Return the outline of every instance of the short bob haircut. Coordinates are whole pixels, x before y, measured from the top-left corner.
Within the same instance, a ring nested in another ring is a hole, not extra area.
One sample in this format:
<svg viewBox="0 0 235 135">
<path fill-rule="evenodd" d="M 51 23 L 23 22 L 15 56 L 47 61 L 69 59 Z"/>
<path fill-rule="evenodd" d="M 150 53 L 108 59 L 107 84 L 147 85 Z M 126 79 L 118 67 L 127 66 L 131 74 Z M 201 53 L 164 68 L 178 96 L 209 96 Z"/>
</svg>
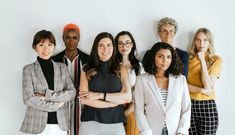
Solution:
<svg viewBox="0 0 235 135">
<path fill-rule="evenodd" d="M 54 45 L 56 45 L 56 41 L 54 36 L 52 32 L 45 30 L 40 30 L 42 31 L 38 31 L 35 35 L 34 37 L 32 46 L 33 48 L 36 47 L 37 44 L 41 42 L 45 42 L 45 40 L 50 40 L 48 41 Z"/>
<path fill-rule="evenodd" d="M 166 17 L 162 18 L 157 24 L 157 27 L 158 33 L 161 32 L 161 27 L 165 25 L 169 25 L 174 26 L 175 30 L 175 34 L 178 30 L 178 25 L 176 21 L 172 18 Z"/>
<path fill-rule="evenodd" d="M 136 57 L 135 55 L 136 51 L 136 43 L 132 35 L 129 31 L 122 31 L 118 33 L 115 38 L 115 42 L 117 51 L 117 57 L 120 64 L 123 60 L 123 58 L 121 54 L 118 50 L 118 41 L 120 37 L 120 36 L 124 36 L 126 35 L 130 38 L 132 43 L 132 47 L 131 51 L 128 56 L 133 70 L 135 71 L 136 76 L 139 75 L 140 75 L 140 66 L 139 62 Z"/>
<path fill-rule="evenodd" d="M 182 74 L 183 65 L 179 58 L 174 49 L 170 44 L 162 42 L 157 42 L 159 43 L 154 44 L 150 51 L 149 58 L 148 62 L 144 63 L 144 68 L 145 72 L 150 73 L 148 74 L 156 75 L 157 71 L 158 73 L 157 68 L 155 62 L 155 57 L 157 52 L 162 49 L 166 49 L 170 50 L 172 57 L 172 61 L 169 67 L 166 71 L 164 75 L 167 77 L 171 74 L 175 76 Z"/>
<path fill-rule="evenodd" d="M 110 59 L 107 61 L 109 65 L 109 69 L 111 73 L 119 75 L 118 74 L 120 69 L 120 65 L 117 59 L 116 52 L 117 52 L 116 49 L 114 42 L 114 38 L 113 37 L 110 33 L 106 32 L 102 32 L 97 35 L 93 43 L 92 49 L 90 54 L 88 64 L 83 67 L 84 72 L 85 71 L 88 78 L 91 76 L 93 76 L 98 70 L 99 72 L 99 66 L 101 61 L 100 61 L 98 53 L 98 45 L 100 41 L 101 40 L 105 38 L 109 38 L 112 42 L 113 46 L 113 53 Z"/>
</svg>

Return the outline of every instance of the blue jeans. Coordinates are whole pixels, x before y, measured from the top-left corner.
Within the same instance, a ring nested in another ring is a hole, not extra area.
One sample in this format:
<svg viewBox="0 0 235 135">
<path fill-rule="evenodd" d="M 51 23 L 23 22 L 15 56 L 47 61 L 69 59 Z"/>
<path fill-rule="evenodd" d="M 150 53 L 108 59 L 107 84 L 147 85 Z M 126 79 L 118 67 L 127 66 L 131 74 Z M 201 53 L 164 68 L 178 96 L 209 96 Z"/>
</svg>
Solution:
<svg viewBox="0 0 235 135">
<path fill-rule="evenodd" d="M 167 127 L 164 127 L 162 130 L 161 135 L 168 135 Z"/>
</svg>

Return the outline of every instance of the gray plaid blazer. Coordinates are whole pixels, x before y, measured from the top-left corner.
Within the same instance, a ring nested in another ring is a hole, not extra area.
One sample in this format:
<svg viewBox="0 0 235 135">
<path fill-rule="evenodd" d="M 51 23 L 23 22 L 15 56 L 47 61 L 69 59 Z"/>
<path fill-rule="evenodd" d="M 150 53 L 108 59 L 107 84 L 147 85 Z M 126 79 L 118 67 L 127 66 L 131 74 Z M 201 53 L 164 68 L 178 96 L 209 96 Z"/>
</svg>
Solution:
<svg viewBox="0 0 235 135">
<path fill-rule="evenodd" d="M 22 86 L 23 90 L 23 101 L 27 108 L 25 117 L 21 127 L 20 131 L 27 133 L 34 134 L 38 134 L 42 132 L 45 128 L 47 123 L 48 112 L 52 112 L 57 111 L 57 118 L 59 126 L 61 129 L 66 131 L 69 130 L 70 126 L 68 110 L 68 102 L 75 98 L 76 92 L 74 85 L 71 79 L 66 65 L 62 63 L 59 63 L 52 61 L 54 69 L 54 90 L 48 89 L 48 85 L 45 78 L 39 63 L 38 61 L 34 62 L 34 63 L 27 65 L 23 68 L 23 82 Z M 44 94 L 45 96 L 45 100 L 35 94 L 37 93 Z M 60 102 L 65 102 L 65 104 L 59 107 Z"/>
</svg>

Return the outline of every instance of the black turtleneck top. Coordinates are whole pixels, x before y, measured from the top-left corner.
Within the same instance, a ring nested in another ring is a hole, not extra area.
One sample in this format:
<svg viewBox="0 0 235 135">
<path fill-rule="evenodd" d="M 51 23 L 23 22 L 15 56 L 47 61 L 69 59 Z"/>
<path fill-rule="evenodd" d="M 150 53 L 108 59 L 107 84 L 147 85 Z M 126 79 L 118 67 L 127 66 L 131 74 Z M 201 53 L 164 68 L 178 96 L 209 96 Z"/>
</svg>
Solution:
<svg viewBox="0 0 235 135">
<path fill-rule="evenodd" d="M 37 57 L 37 61 L 38 60 L 42 70 L 45 78 L 47 82 L 48 86 L 48 87 L 50 90 L 54 90 L 54 71 L 53 64 L 51 60 L 51 59 L 46 60 L 42 59 L 39 57 Z M 48 112 L 48 118 L 47 123 L 50 124 L 58 124 L 56 113 L 57 112 Z"/>
<path fill-rule="evenodd" d="M 88 82 L 89 90 L 95 92 L 111 93 L 120 92 L 122 85 L 120 78 L 116 75 L 110 72 L 108 64 L 108 62 L 105 62 L 99 61 L 99 67 L 96 75 L 92 77 L 91 78 Z M 83 109 L 82 110 L 81 121 L 96 121 L 100 123 L 104 123 L 108 124 L 115 123 L 125 122 L 125 119 L 123 107 L 122 105 L 116 106 L 118 107 L 102 108 L 95 108 L 90 106 L 84 105 Z"/>
</svg>

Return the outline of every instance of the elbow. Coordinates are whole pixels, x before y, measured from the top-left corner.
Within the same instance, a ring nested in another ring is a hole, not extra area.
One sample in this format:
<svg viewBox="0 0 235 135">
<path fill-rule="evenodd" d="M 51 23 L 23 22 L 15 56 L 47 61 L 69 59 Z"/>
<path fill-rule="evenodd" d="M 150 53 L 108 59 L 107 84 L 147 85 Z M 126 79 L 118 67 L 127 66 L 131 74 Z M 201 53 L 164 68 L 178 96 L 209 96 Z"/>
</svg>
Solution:
<svg viewBox="0 0 235 135">
<path fill-rule="evenodd" d="M 130 103 L 132 100 L 132 94 L 131 93 L 127 93 L 127 96 L 125 100 L 125 103 Z"/>
<path fill-rule="evenodd" d="M 130 103 L 132 101 L 131 98 L 129 98 L 125 100 L 123 104 L 128 103 Z"/>
<path fill-rule="evenodd" d="M 214 85 L 212 84 L 206 83 L 208 84 L 204 84 L 204 88 L 207 89 L 214 89 Z"/>
</svg>

